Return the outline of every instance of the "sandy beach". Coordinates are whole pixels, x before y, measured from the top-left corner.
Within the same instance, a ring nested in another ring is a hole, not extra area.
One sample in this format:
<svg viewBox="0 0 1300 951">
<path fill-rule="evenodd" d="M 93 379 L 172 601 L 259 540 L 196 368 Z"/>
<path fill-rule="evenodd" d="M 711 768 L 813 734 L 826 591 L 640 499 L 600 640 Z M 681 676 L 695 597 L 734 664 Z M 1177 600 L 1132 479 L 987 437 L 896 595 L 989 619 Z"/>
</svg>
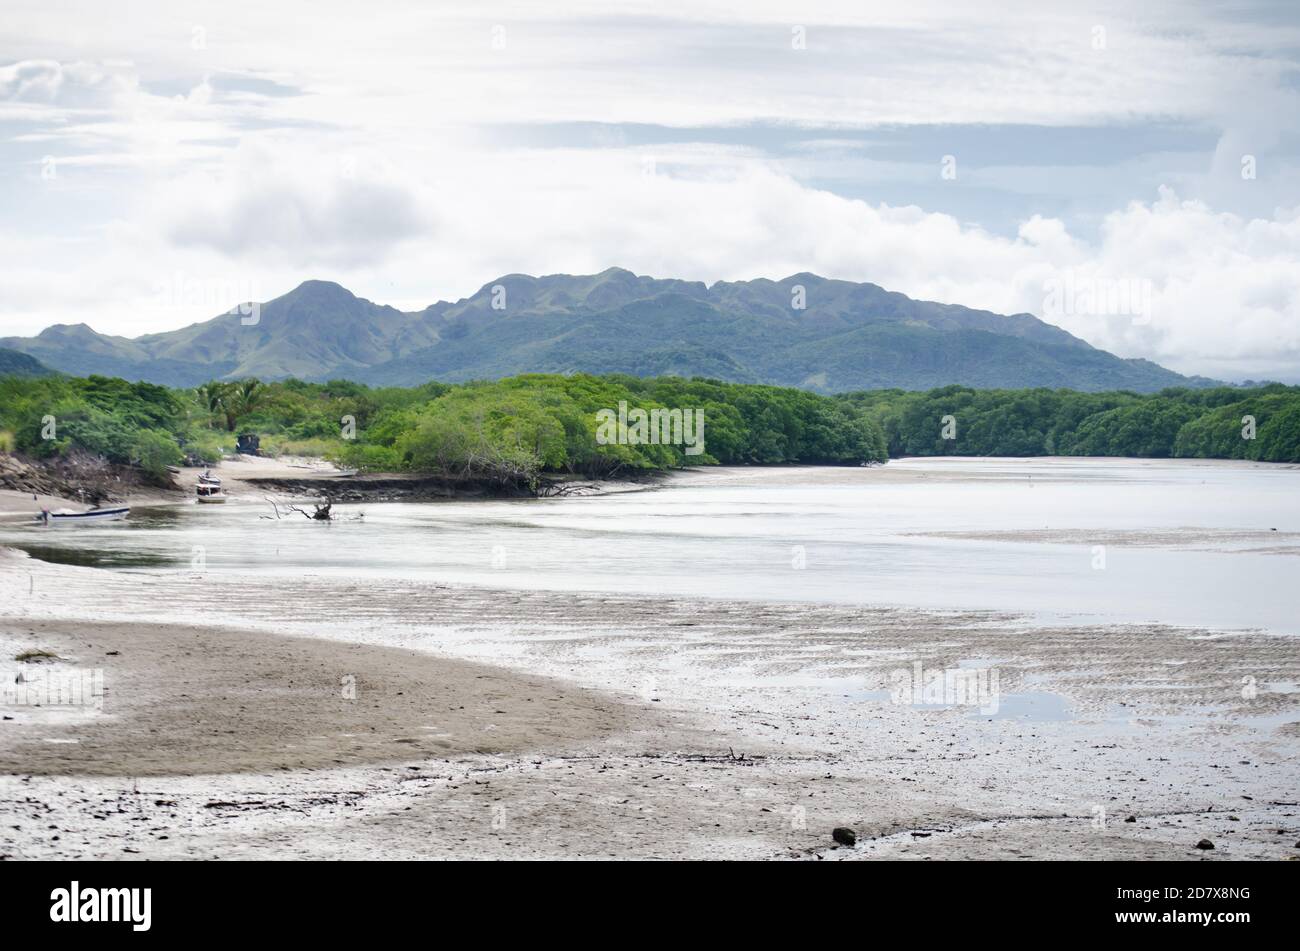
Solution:
<svg viewBox="0 0 1300 951">
<path fill-rule="evenodd" d="M 1300 677 L 1293 640 L 1259 633 L 1222 634 L 1157 626 L 1039 627 L 1017 615 L 511 590 L 395 580 L 284 579 L 180 571 L 136 573 L 43 563 L 8 549 L 0 562 L 0 666 L 7 677 L 102 669 L 103 709 L 8 707 L 0 731 L 0 855 L 12 858 L 410 857 L 847 859 L 1077 858 L 1278 859 L 1300 854 L 1298 695 L 1286 688 Z M 890 680 L 918 663 L 930 671 L 994 665 L 1000 677 L 1001 710 L 894 703 Z M 854 828 L 858 845 L 840 848 L 830 838 L 835 827 Z M 60 658 L 19 662 L 12 658 L 37 649 Z"/>
<path fill-rule="evenodd" d="M 222 480 L 225 491 L 233 497 L 260 498 L 271 493 L 254 485 L 250 479 L 329 479 L 339 474 L 335 466 L 320 459 L 295 457 L 275 458 L 240 455 L 226 460 L 210 470 Z M 173 489 L 140 485 L 131 486 L 118 494 L 124 504 L 137 507 L 193 503 L 194 487 L 203 468 L 186 467 L 174 478 L 177 488 Z M 4 488 L 0 488 L 0 517 L 24 517 L 39 512 L 42 506 L 56 511 L 63 508 L 82 510 L 89 507 L 75 499 Z"/>
</svg>

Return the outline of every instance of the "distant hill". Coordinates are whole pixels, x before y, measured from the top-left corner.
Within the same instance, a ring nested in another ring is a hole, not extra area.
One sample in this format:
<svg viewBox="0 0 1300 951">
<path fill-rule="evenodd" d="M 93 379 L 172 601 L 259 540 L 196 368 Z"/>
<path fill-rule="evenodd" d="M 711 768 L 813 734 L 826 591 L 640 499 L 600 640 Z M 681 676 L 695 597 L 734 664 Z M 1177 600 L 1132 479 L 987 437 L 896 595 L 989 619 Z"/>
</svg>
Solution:
<svg viewBox="0 0 1300 951">
<path fill-rule="evenodd" d="M 28 377 L 53 375 L 55 371 L 46 366 L 30 355 L 14 349 L 0 348 L 0 376 L 21 376 Z"/>
<path fill-rule="evenodd" d="M 796 386 L 825 393 L 888 387 L 917 390 L 955 383 L 978 387 L 1065 387 L 1087 391 L 1126 389 L 1141 391 L 1213 382 L 1180 375 L 1148 361 L 1118 358 L 1028 314 L 1005 316 L 955 305 L 918 301 L 880 287 L 799 274 L 780 280 L 704 283 L 644 277 L 615 267 L 592 276 L 506 274 L 468 298 L 406 313 L 359 298 L 336 283 L 312 280 L 262 306 L 257 324 L 247 326 L 236 312 L 176 330 L 129 339 L 98 334 L 85 324 L 51 326 L 33 338 L 0 338 L 0 346 L 22 351 L 57 369 L 80 375 L 99 373 L 189 387 L 213 378 L 346 378 L 373 384 L 412 385 L 435 379 L 452 382 L 533 372 L 619 372 L 642 376 L 672 374 Z M 804 308 L 792 307 L 801 286 Z"/>
</svg>

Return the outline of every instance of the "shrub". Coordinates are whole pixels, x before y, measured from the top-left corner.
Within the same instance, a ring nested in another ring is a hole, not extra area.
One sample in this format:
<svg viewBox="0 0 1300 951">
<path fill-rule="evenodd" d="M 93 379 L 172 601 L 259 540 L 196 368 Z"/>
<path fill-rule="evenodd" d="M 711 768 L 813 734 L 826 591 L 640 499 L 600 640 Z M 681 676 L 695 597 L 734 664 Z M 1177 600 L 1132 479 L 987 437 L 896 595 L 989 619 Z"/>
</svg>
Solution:
<svg viewBox="0 0 1300 951">
<path fill-rule="evenodd" d="M 137 432 L 131 440 L 128 461 L 138 466 L 155 480 L 167 480 L 167 466 L 179 464 L 184 457 L 174 438 L 167 434 L 153 430 L 145 429 Z"/>
</svg>

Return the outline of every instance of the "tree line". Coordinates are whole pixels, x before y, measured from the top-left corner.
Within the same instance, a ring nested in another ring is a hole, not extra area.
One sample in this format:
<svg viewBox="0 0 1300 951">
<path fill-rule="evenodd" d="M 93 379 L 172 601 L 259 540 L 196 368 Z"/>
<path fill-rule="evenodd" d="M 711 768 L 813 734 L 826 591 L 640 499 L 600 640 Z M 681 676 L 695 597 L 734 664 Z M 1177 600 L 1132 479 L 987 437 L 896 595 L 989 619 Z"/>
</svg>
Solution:
<svg viewBox="0 0 1300 951">
<path fill-rule="evenodd" d="M 1170 388 L 1151 395 L 1124 391 L 1093 393 L 1046 389 L 978 390 L 954 385 L 925 392 L 882 390 L 843 394 L 836 399 L 875 422 L 885 435 L 889 455 L 1037 456 L 1044 455 L 1216 458 L 1284 462 L 1300 462 L 1300 387 L 1271 384 L 1256 387 Z"/>
<path fill-rule="evenodd" d="M 188 390 L 98 376 L 0 377 L 0 449 L 39 459 L 81 451 L 138 468 L 162 481 L 170 465 L 214 463 L 233 450 L 237 432 L 256 431 L 266 452 L 328 457 L 344 467 L 375 471 L 413 471 L 529 485 L 546 472 L 602 477 L 702 464 L 861 464 L 907 455 L 1025 456 L 1060 455 L 1224 458 L 1300 463 L 1300 388 L 1274 384 L 1250 388 L 1170 389 L 1155 394 L 1081 393 L 1065 390 L 980 390 L 955 385 L 924 392 L 881 390 L 824 396 L 796 389 L 698 378 L 528 374 L 495 381 L 398 387 L 371 387 L 348 381 L 216 381 Z M 625 439 L 602 438 L 597 415 L 621 407 L 644 410 L 700 410 L 704 421 L 702 454 L 688 454 L 684 445 L 630 435 Z"/>
<path fill-rule="evenodd" d="M 103 377 L 0 378 L 0 436 L 11 448 L 37 458 L 77 451 L 96 453 L 114 462 L 135 465 L 163 480 L 168 465 L 212 463 L 233 450 L 237 432 L 256 431 L 264 451 L 325 456 L 346 467 L 375 471 L 415 471 L 521 483 L 534 482 L 541 473 L 567 473 L 598 477 L 700 464 L 860 463 L 886 461 L 885 437 L 876 424 L 835 399 L 788 388 L 666 377 L 531 374 L 494 381 L 451 385 L 432 382 L 415 388 L 374 388 L 348 381 L 215 381 L 188 391 Z M 642 411 L 698 409 L 704 418 L 703 452 L 688 454 L 686 445 L 640 439 L 599 439 L 598 413 L 621 405 Z"/>
</svg>

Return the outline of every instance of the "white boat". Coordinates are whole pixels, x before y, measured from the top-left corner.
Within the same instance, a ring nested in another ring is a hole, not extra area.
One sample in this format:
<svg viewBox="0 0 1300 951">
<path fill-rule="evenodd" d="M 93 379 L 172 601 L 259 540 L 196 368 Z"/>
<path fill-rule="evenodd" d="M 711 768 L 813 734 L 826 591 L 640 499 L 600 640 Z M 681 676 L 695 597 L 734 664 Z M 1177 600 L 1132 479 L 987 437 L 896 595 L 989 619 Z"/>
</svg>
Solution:
<svg viewBox="0 0 1300 951">
<path fill-rule="evenodd" d="M 123 506 L 114 508 L 94 509 L 83 512 L 76 512 L 65 508 L 54 513 L 44 509 L 35 519 L 45 524 L 76 524 L 90 522 L 108 521 L 125 519 L 130 511 L 129 507 Z"/>
<path fill-rule="evenodd" d="M 198 481 L 200 485 L 217 486 L 221 486 L 221 478 L 210 475 L 210 472 L 206 471 L 198 476 Z"/>
<path fill-rule="evenodd" d="M 201 482 L 196 487 L 196 502 L 203 504 L 225 503 L 227 497 L 223 493 L 219 484 L 212 484 Z"/>
</svg>

